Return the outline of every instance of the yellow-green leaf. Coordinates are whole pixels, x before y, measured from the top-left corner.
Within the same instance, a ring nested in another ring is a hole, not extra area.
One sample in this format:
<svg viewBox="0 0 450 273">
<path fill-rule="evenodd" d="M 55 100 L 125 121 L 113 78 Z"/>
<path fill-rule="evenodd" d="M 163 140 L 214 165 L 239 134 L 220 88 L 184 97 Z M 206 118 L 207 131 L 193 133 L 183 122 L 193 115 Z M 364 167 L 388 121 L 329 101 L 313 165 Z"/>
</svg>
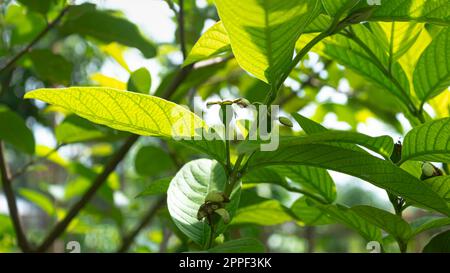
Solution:
<svg viewBox="0 0 450 273">
<path fill-rule="evenodd" d="M 402 155 L 402 162 L 409 160 L 417 160 L 437 162 L 450 162 L 450 118 L 445 118 L 426 123 L 411 130 L 406 136 L 403 144 Z"/>
<path fill-rule="evenodd" d="M 447 27 L 440 32 L 438 36 L 434 39 L 424 52 L 418 61 L 417 66 L 414 72 L 414 76 L 413 80 L 416 93 L 420 100 L 424 103 L 429 99 L 438 95 L 449 87 L 450 83 L 450 27 Z"/>
<path fill-rule="evenodd" d="M 219 55 L 225 52 L 230 50 L 230 42 L 226 31 L 221 21 L 219 21 L 205 32 L 200 38 L 194 46 L 185 61 L 184 66 L 200 61 L 208 59 Z"/>
<path fill-rule="evenodd" d="M 109 88 L 91 87 L 71 87 L 73 88 L 50 89 L 38 89 L 27 93 L 24 98 L 31 99 L 38 99 L 51 104 L 59 106 L 68 110 L 95 123 L 102 124 L 118 130 L 126 131 L 141 135 L 151 136 L 172 137 L 191 137 L 196 135 L 199 130 L 206 127 L 204 121 L 193 113 L 181 106 L 163 99 L 157 97 Z"/>
<path fill-rule="evenodd" d="M 294 51 L 295 43 L 305 29 L 319 13 L 321 5 L 319 0 L 267 0 L 263 1 L 255 0 L 242 0 L 238 1 L 230 0 L 216 0 L 216 4 L 218 11 L 220 17 L 230 38 L 232 50 L 237 60 L 241 67 L 259 79 L 266 82 L 273 83 L 282 75 L 289 66 L 292 60 Z"/>
</svg>

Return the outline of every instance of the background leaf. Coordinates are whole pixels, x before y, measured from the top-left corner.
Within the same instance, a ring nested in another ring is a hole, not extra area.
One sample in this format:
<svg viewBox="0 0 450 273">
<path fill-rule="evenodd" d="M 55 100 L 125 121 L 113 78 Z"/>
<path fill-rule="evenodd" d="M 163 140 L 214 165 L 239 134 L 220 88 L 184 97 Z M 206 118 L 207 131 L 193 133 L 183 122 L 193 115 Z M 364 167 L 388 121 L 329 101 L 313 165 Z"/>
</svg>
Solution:
<svg viewBox="0 0 450 273">
<path fill-rule="evenodd" d="M 336 190 L 335 185 L 331 177 L 326 170 L 318 168 L 306 166 L 271 166 L 259 169 L 251 170 L 243 177 L 243 183 L 271 183 L 279 185 L 290 191 L 294 191 L 299 187 L 313 194 L 318 194 L 324 198 L 329 203 L 333 202 L 336 198 Z"/>
<path fill-rule="evenodd" d="M 24 152 L 29 154 L 33 154 L 35 150 L 35 142 L 33 134 L 31 130 L 26 126 L 25 121 L 21 117 L 4 106 L 0 105 L 0 140 L 3 140 L 13 145 L 20 150 Z"/>
<path fill-rule="evenodd" d="M 256 152 L 249 164 L 250 169 L 255 169 L 273 165 L 303 165 L 323 168 L 340 172 L 360 178 L 373 184 L 412 201 L 437 210 L 446 214 L 450 213 L 446 203 L 427 185 L 413 176 L 399 168 L 390 162 L 385 161 L 367 154 L 338 147 L 318 144 L 310 144 L 306 145 L 294 145 L 280 146 L 277 151 L 271 152 Z"/>
<path fill-rule="evenodd" d="M 384 230 L 388 233 L 393 236 L 398 240 L 407 243 L 409 239 L 412 235 L 412 231 L 408 223 L 398 216 L 377 208 L 368 206 L 357 206 L 350 209 L 356 213 L 367 221 L 380 228 Z"/>
<path fill-rule="evenodd" d="M 76 33 L 82 35 L 92 37 L 106 43 L 117 42 L 123 45 L 136 48 L 140 50 L 146 58 L 153 58 L 156 54 L 156 49 L 155 45 L 143 36 L 135 25 L 127 20 L 116 16 L 106 11 L 96 10 L 95 5 L 87 3 L 73 8 L 69 10 L 68 18 L 60 28 L 63 33 L 70 34 Z"/>
<path fill-rule="evenodd" d="M 148 94 L 150 91 L 151 83 L 152 81 L 150 72 L 145 68 L 141 68 L 131 73 L 127 86 L 129 91 L 140 92 L 138 93 Z"/>
<path fill-rule="evenodd" d="M 289 214 L 289 210 L 285 207 L 275 200 L 268 200 L 259 203 L 239 208 L 236 213 L 236 215 L 232 221 L 230 225 L 249 224 L 254 224 L 264 226 L 269 226 L 282 224 L 293 220 L 292 216 Z"/>
<path fill-rule="evenodd" d="M 169 154 L 165 151 L 158 147 L 152 146 L 144 146 L 139 149 L 136 155 L 134 165 L 135 163 L 135 169 L 137 173 L 143 176 L 150 176 L 155 175 L 159 173 L 164 173 L 174 169 L 174 165 L 172 159 Z"/>
</svg>

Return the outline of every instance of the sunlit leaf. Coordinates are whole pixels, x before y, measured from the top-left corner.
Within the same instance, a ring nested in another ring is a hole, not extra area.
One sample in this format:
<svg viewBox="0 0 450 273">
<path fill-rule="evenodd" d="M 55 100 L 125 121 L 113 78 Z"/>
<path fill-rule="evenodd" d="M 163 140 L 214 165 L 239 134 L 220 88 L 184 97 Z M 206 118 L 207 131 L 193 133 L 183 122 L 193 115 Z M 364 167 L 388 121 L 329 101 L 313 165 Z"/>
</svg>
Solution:
<svg viewBox="0 0 450 273">
<path fill-rule="evenodd" d="M 450 118 L 445 118 L 426 123 L 411 130 L 406 136 L 404 140 L 402 152 L 402 162 L 409 160 L 419 160 L 437 162 L 450 162 Z"/>
<path fill-rule="evenodd" d="M 450 26 L 442 30 L 437 37 L 434 38 L 432 42 L 421 56 L 417 64 L 417 66 L 414 72 L 414 83 L 415 91 L 420 100 L 424 103 L 431 98 L 436 96 L 450 86 L 450 62 L 446 60 L 450 59 Z"/>
<path fill-rule="evenodd" d="M 314 0 L 291 0 L 269 1 L 245 0 L 240 1 L 226 0 L 217 0 L 216 3 L 219 15 L 229 36 L 233 52 L 241 67 L 263 81 L 272 83 L 276 82 L 289 66 L 293 57 L 295 43 L 303 31 L 312 21 L 318 13 L 320 6 L 320 1 Z M 249 14 L 252 15 L 250 21 Z"/>
<path fill-rule="evenodd" d="M 65 33 L 70 34 L 74 33 L 86 36 L 92 37 L 106 43 L 116 42 L 121 44 L 139 49 L 146 58 L 153 58 L 156 54 L 156 49 L 155 45 L 142 35 L 136 25 L 123 18 L 114 15 L 106 11 L 96 10 L 94 5 L 88 3 L 76 7 L 69 10 L 68 18 L 60 28 Z"/>
<path fill-rule="evenodd" d="M 221 21 L 219 21 L 214 25 L 207 30 L 200 38 L 194 46 L 184 62 L 184 66 L 200 61 L 212 58 L 220 55 L 230 50 L 230 42 L 226 31 Z"/>
<path fill-rule="evenodd" d="M 105 125 L 119 130 L 126 131 L 142 135 L 169 137 L 191 137 L 196 135 L 196 129 L 201 129 L 205 127 L 204 121 L 188 110 L 176 104 L 157 97 L 141 94 L 108 88 L 92 87 L 72 87 L 74 88 L 52 89 L 40 89 L 29 92 L 24 97 L 28 99 L 39 99 L 44 101 L 67 109 L 76 114 L 93 122 Z"/>
</svg>

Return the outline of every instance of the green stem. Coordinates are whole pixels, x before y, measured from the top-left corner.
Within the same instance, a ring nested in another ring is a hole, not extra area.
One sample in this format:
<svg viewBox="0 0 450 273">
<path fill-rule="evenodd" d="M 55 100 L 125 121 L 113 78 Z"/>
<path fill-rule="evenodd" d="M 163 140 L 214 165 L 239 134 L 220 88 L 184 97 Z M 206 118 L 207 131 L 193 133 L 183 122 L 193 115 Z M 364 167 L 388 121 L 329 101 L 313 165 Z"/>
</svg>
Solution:
<svg viewBox="0 0 450 273">
<path fill-rule="evenodd" d="M 325 31 L 318 35 L 303 48 L 300 50 L 291 63 L 288 69 L 284 73 L 281 77 L 279 81 L 274 84 L 266 98 L 264 104 L 269 105 L 267 106 L 271 105 L 276 98 L 278 91 L 289 76 L 289 75 L 306 55 L 309 51 L 321 41 L 330 35 L 331 31 Z"/>
<path fill-rule="evenodd" d="M 245 154 L 241 154 L 236 161 L 236 162 L 230 175 L 229 174 L 228 182 L 225 188 L 224 192 L 225 196 L 229 198 L 237 182 L 239 181 L 240 177 L 241 176 L 238 176 L 240 170 L 240 166 L 245 156 Z"/>
<path fill-rule="evenodd" d="M 227 170 L 230 174 L 232 170 L 231 163 L 231 159 L 230 144 L 228 132 L 230 129 L 230 122 L 229 117 L 227 111 L 227 106 L 229 105 L 221 105 L 222 117 L 222 121 L 225 127 L 225 135 L 226 155 L 226 162 Z"/>
<path fill-rule="evenodd" d="M 407 243 L 404 242 L 400 240 L 397 240 L 397 242 L 399 246 L 400 252 L 402 253 L 406 253 L 407 251 Z"/>
</svg>

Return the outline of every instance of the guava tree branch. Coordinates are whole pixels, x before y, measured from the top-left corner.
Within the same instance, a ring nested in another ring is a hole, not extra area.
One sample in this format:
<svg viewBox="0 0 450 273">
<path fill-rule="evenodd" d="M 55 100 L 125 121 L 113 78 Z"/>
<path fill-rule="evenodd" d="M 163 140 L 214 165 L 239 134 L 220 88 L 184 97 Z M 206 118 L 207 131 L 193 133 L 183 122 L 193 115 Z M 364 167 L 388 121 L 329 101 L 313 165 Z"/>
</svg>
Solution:
<svg viewBox="0 0 450 273">
<path fill-rule="evenodd" d="M 165 197 L 160 197 L 155 204 L 144 216 L 141 220 L 139 224 L 127 235 L 122 239 L 122 243 L 117 251 L 119 253 L 123 253 L 127 251 L 129 249 L 137 235 L 141 232 L 141 230 L 147 226 L 155 216 L 160 208 L 166 203 L 166 197 L 164 196 Z"/>
<path fill-rule="evenodd" d="M 187 55 L 186 47 L 185 30 L 184 10 L 184 0 L 179 0 L 179 5 L 178 22 L 179 32 L 180 46 L 183 57 L 183 59 L 186 59 Z"/>
<path fill-rule="evenodd" d="M 3 188 L 4 193 L 8 204 L 9 212 L 16 235 L 18 245 L 23 252 L 29 252 L 31 249 L 28 241 L 26 237 L 21 224 L 20 215 L 18 211 L 16 199 L 14 194 L 7 164 L 5 158 L 4 149 L 4 145 L 2 141 L 0 141 L 0 164 L 1 180 Z"/>
<path fill-rule="evenodd" d="M 47 24 L 47 26 L 39 33 L 37 35 L 28 45 L 19 52 L 3 66 L 0 70 L 0 74 L 1 74 L 14 66 L 17 61 L 23 56 L 27 53 L 52 29 L 59 23 L 70 8 L 72 6 L 68 5 L 62 9 L 58 15 L 54 20 Z"/>
</svg>

